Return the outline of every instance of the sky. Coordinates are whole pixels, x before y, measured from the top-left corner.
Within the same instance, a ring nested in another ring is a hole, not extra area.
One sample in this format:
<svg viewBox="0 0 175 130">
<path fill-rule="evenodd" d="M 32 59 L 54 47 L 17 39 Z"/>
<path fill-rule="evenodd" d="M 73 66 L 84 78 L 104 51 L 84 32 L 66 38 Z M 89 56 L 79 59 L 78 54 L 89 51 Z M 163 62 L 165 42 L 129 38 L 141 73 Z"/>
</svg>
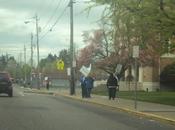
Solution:
<svg viewBox="0 0 175 130">
<path fill-rule="evenodd" d="M 1 24 L 0 31 L 0 55 L 5 54 L 9 54 L 7 55 L 14 56 L 17 60 L 22 59 L 21 57 L 24 53 L 24 45 L 26 48 L 27 62 L 30 58 L 31 52 L 31 32 L 34 36 L 33 45 L 34 43 L 34 58 L 36 59 L 37 50 L 36 47 L 36 23 L 34 17 L 37 13 L 38 19 L 39 17 L 38 24 L 40 29 L 39 36 L 39 43 L 40 59 L 45 58 L 49 53 L 58 55 L 60 50 L 65 49 L 69 49 L 70 45 L 70 9 L 68 6 L 70 0 L 0 0 L 0 26 Z M 103 7 L 97 7 L 92 9 L 89 14 L 84 10 L 90 5 L 86 3 L 89 0 L 75 0 L 74 7 L 74 44 L 76 48 L 80 48 L 84 46 L 82 35 L 83 31 L 85 31 L 99 28 L 97 21 L 99 20 L 103 10 Z M 25 21 L 29 21 L 29 23 L 25 25 Z"/>
</svg>

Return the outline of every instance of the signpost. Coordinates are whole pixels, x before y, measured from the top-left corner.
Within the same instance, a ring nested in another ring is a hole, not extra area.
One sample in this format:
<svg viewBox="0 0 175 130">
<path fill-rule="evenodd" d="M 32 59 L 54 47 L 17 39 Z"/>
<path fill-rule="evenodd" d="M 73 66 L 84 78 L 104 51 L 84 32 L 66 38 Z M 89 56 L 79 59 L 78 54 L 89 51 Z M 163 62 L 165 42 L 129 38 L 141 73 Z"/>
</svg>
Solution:
<svg viewBox="0 0 175 130">
<path fill-rule="evenodd" d="M 71 68 L 67 68 L 67 75 L 70 76 L 71 76 Z"/>
<path fill-rule="evenodd" d="M 133 58 L 135 58 L 135 66 L 134 64 L 135 68 L 134 66 L 135 70 L 135 104 L 134 102 L 136 111 L 137 109 L 137 58 L 139 58 L 139 46 L 133 46 Z"/>
<path fill-rule="evenodd" d="M 133 46 L 133 58 L 138 58 L 139 56 L 139 46 Z"/>
</svg>

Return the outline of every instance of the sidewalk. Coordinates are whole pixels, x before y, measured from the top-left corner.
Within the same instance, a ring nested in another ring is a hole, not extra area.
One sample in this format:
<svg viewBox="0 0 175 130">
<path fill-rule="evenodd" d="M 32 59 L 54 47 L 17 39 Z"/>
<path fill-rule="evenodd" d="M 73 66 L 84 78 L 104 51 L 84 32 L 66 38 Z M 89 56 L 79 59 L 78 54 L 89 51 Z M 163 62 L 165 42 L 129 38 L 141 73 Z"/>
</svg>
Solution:
<svg viewBox="0 0 175 130">
<path fill-rule="evenodd" d="M 118 98 L 115 100 L 108 100 L 108 97 L 106 96 L 92 95 L 92 97 L 88 99 L 82 99 L 80 90 L 76 90 L 76 95 L 72 95 L 72 97 L 69 93 L 69 90 L 61 89 L 53 89 L 48 91 L 44 90 L 40 90 L 41 94 L 43 91 L 44 95 L 46 93 L 65 97 L 82 101 L 96 104 L 114 108 L 115 109 L 134 114 L 140 116 L 148 117 L 152 119 L 163 121 L 165 121 L 172 124 L 175 124 L 175 106 L 164 105 L 160 104 L 137 101 L 137 110 L 135 110 L 134 103 L 134 101 L 133 100 L 129 100 Z"/>
</svg>

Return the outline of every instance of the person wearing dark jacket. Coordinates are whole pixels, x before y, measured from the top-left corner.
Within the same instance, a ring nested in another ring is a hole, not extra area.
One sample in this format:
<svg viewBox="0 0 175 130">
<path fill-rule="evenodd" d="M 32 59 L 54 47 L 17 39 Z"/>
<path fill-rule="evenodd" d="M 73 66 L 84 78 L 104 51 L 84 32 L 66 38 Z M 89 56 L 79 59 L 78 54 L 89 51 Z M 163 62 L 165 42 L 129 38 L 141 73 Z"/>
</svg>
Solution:
<svg viewBox="0 0 175 130">
<path fill-rule="evenodd" d="M 48 91 L 50 86 L 49 85 L 50 80 L 49 82 L 49 78 L 47 78 L 46 83 L 46 88 Z"/>
<path fill-rule="evenodd" d="M 118 86 L 118 78 L 114 76 L 115 75 L 111 73 L 107 81 L 107 86 L 109 94 L 109 100 L 111 100 L 111 98 L 114 100 L 116 96 L 116 90 Z"/>
</svg>

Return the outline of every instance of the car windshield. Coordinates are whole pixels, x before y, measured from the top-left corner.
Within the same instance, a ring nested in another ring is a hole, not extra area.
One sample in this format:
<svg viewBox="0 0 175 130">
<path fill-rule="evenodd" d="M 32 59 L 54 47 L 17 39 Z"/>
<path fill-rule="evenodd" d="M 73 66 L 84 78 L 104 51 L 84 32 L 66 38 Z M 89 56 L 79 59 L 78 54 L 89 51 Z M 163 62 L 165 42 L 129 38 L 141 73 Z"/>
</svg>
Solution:
<svg viewBox="0 0 175 130">
<path fill-rule="evenodd" d="M 175 0 L 0 0 L 0 130 L 143 130 L 175 130 Z"/>
</svg>

